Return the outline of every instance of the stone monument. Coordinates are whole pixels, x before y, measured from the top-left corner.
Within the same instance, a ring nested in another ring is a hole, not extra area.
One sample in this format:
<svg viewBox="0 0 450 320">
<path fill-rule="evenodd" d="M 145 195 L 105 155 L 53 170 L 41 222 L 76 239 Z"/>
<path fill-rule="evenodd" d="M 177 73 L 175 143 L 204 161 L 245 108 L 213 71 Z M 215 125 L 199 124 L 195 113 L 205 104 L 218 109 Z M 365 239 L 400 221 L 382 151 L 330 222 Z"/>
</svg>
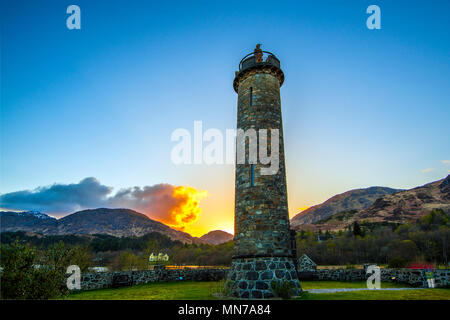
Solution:
<svg viewBox="0 0 450 320">
<path fill-rule="evenodd" d="M 268 166 L 260 163 L 253 164 L 248 161 L 249 148 L 245 149 L 245 164 L 236 163 L 235 178 L 235 222 L 234 253 L 230 270 L 227 281 L 232 297 L 255 299 L 274 297 L 272 287 L 276 283 L 290 282 L 294 294 L 299 294 L 301 290 L 296 268 L 296 260 L 294 244 L 290 228 L 288 211 L 283 136 L 281 111 L 280 88 L 284 81 L 284 74 L 280 67 L 280 62 L 274 54 L 260 49 L 258 44 L 255 51 L 242 58 L 234 79 L 233 86 L 238 95 L 237 128 L 245 131 L 249 129 L 267 129 L 267 144 L 270 145 L 270 129 L 278 129 L 279 135 L 279 166 L 276 174 L 262 175 L 260 169 Z"/>
</svg>

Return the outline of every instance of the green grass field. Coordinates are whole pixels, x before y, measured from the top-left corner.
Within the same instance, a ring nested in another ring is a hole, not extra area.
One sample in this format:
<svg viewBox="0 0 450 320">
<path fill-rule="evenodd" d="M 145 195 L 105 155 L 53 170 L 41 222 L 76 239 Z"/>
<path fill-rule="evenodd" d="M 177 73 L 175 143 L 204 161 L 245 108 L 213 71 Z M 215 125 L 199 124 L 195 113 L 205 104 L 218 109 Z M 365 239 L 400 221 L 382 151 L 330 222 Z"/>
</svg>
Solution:
<svg viewBox="0 0 450 320">
<path fill-rule="evenodd" d="M 72 294 L 66 299 L 85 300 L 208 300 L 217 299 L 217 293 L 220 292 L 224 282 L 188 282 L 155 283 L 115 289 L 105 289 L 81 292 Z M 330 293 L 314 293 L 304 292 L 302 296 L 297 298 L 303 300 L 450 300 L 450 289 L 415 289 L 411 290 L 391 291 L 366 290 L 362 291 Z M 366 282 L 313 281 L 303 281 L 301 283 L 304 291 L 315 289 L 356 288 L 366 288 Z M 392 283 L 382 283 L 381 288 L 404 288 L 408 286 Z"/>
<path fill-rule="evenodd" d="M 330 281 L 301 281 L 302 288 L 303 290 L 318 289 L 325 289 L 346 288 L 366 288 L 367 286 L 366 281 L 352 282 Z M 407 288 L 412 286 L 405 284 L 386 282 L 381 283 L 381 288 Z"/>
</svg>

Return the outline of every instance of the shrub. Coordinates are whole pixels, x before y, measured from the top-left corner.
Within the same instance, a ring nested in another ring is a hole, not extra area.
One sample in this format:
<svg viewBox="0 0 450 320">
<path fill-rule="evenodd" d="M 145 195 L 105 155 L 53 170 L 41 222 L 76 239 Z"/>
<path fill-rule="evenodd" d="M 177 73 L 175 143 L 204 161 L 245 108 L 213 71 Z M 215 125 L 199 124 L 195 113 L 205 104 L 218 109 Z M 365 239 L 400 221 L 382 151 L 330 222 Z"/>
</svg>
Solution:
<svg viewBox="0 0 450 320">
<path fill-rule="evenodd" d="M 274 295 L 283 299 L 290 299 L 294 293 L 294 286 L 292 282 L 285 280 L 283 281 L 278 281 L 280 282 L 272 281 L 271 284 L 271 289 Z"/>
<path fill-rule="evenodd" d="M 68 293 L 65 283 L 66 277 L 66 268 L 73 263 L 74 256 L 74 252 L 66 247 L 62 242 L 51 246 L 39 256 L 35 248 L 28 245 L 22 244 L 17 239 L 14 243 L 1 245 L 1 263 L 3 270 L 0 276 L 1 286 L 1 299 L 47 299 L 60 297 Z"/>
<path fill-rule="evenodd" d="M 9 245 L 1 245 L 1 264 L 3 269 L 0 277 L 1 287 L 1 299 L 25 299 L 29 298 L 29 293 L 30 287 L 34 279 L 36 271 L 34 265 L 37 257 L 36 250 L 28 245 L 23 245 L 16 241 Z"/>
</svg>

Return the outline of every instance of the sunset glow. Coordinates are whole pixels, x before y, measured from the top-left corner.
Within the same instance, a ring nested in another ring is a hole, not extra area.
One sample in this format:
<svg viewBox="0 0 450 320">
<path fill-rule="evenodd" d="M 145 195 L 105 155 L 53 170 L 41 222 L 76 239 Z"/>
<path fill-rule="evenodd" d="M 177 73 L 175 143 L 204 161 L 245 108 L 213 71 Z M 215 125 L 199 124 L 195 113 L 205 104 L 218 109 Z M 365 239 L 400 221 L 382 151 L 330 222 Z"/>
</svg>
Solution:
<svg viewBox="0 0 450 320">
<path fill-rule="evenodd" d="M 198 220 L 202 211 L 200 207 L 200 201 L 208 196 L 207 191 L 199 191 L 193 187 L 185 186 L 175 186 L 173 192 L 173 197 L 178 200 L 176 205 L 171 209 L 169 221 L 161 221 L 178 230 L 185 231 L 186 227 L 191 224 Z"/>
</svg>

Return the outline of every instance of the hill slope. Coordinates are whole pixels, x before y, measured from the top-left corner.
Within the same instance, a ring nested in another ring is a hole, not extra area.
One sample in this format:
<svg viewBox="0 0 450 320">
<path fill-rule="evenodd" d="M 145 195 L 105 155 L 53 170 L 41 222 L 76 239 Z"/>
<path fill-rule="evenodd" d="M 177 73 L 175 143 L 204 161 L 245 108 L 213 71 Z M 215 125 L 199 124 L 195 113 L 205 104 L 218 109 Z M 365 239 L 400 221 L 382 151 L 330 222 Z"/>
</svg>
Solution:
<svg viewBox="0 0 450 320">
<path fill-rule="evenodd" d="M 383 187 L 370 187 L 368 188 L 351 190 L 334 196 L 323 203 L 312 207 L 298 214 L 291 219 L 291 226 L 294 228 L 304 224 L 310 224 L 327 218 L 337 213 L 344 211 L 365 209 L 374 203 L 378 198 L 401 191 L 402 190 Z"/>
<path fill-rule="evenodd" d="M 131 236 L 141 236 L 151 232 L 158 232 L 166 235 L 173 240 L 178 240 L 184 243 L 190 243 L 201 244 L 205 242 L 184 232 L 173 229 L 159 222 L 155 221 L 140 213 L 129 209 L 114 209 L 98 208 L 100 209 L 85 210 L 73 213 L 59 220 L 53 218 L 43 219 L 27 216 L 19 213 L 11 212 L 2 212 L 0 222 L 0 231 L 23 231 L 36 232 L 48 235 L 81 234 L 106 234 L 118 237 Z"/>
<path fill-rule="evenodd" d="M 416 219 L 426 214 L 428 214 L 434 209 L 441 209 L 445 212 L 450 212 L 450 175 L 445 178 L 425 185 L 408 190 L 385 196 L 375 201 L 375 203 L 369 207 L 356 213 L 352 220 L 367 220 L 370 222 L 383 222 L 381 221 L 400 223 Z"/>
<path fill-rule="evenodd" d="M 0 213 L 0 232 L 9 231 L 32 231 L 41 233 L 46 234 L 50 233 L 55 232 L 58 222 L 58 220 L 45 214 L 38 212 L 34 211 L 18 212 L 11 212 L 5 211 Z"/>
<path fill-rule="evenodd" d="M 294 225 L 294 229 L 298 230 L 302 229 L 319 230 L 341 230 L 353 223 L 355 221 L 373 223 L 392 223 L 399 224 L 415 220 L 430 213 L 434 209 L 441 209 L 446 213 L 450 212 L 450 175 L 445 178 L 422 186 L 407 190 L 400 191 L 396 193 L 385 195 L 378 199 L 371 205 L 366 208 L 358 210 L 344 210 L 322 219 L 310 223 Z"/>
<path fill-rule="evenodd" d="M 210 244 L 212 244 L 216 245 L 230 241 L 233 239 L 233 235 L 224 231 L 218 230 L 213 230 L 199 238 L 200 239 Z"/>
</svg>

